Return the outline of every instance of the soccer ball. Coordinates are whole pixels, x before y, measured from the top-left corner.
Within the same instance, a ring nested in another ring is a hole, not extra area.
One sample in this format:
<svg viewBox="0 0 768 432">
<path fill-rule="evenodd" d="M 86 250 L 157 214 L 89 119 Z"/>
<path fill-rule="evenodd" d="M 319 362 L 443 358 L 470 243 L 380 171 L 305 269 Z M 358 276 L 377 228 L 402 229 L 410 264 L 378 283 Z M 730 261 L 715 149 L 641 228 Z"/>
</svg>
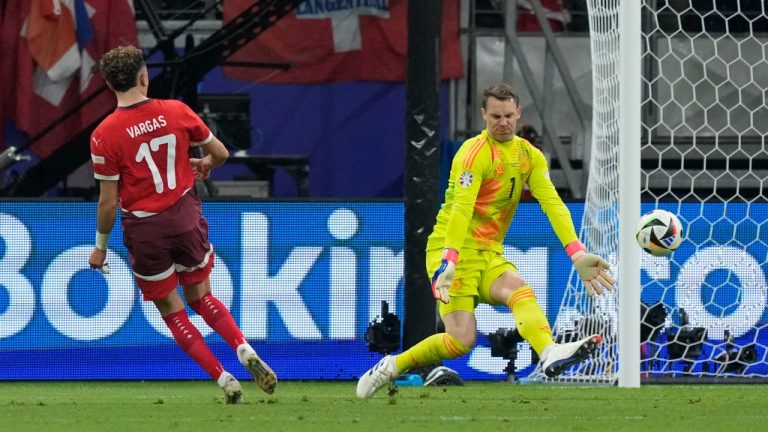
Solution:
<svg viewBox="0 0 768 432">
<path fill-rule="evenodd" d="M 657 209 L 644 214 L 640 219 L 637 227 L 636 236 L 636 240 L 641 248 L 652 255 L 657 256 L 667 256 L 680 246 L 683 238 L 683 233 L 682 226 L 678 218 L 671 212 L 664 210 Z"/>
</svg>

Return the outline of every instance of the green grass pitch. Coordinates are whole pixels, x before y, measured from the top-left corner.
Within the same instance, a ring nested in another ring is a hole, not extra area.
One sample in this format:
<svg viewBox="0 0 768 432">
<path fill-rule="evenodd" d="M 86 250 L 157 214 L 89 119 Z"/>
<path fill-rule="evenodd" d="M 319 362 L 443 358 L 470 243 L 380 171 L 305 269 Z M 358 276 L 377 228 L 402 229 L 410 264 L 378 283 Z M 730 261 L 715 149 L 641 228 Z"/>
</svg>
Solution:
<svg viewBox="0 0 768 432">
<path fill-rule="evenodd" d="M 273 396 L 262 394 L 255 384 L 244 382 L 244 404 L 232 406 L 223 404 L 223 394 L 213 382 L 0 382 L 0 431 L 96 431 L 103 432 L 136 431 L 359 431 L 545 431 L 756 431 L 768 428 L 768 385 L 643 386 L 639 389 L 596 387 L 520 385 L 472 381 L 463 387 L 401 387 L 389 393 L 384 389 L 371 400 L 356 400 L 354 382 L 281 382 Z"/>
</svg>

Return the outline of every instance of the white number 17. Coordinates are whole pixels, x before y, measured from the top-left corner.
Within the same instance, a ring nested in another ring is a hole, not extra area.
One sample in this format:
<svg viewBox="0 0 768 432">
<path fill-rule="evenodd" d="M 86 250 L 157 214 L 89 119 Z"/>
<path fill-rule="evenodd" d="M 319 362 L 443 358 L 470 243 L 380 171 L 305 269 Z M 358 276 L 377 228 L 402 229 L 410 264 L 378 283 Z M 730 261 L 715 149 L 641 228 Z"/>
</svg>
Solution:
<svg viewBox="0 0 768 432">
<path fill-rule="evenodd" d="M 148 143 L 142 143 L 139 148 L 135 158 L 136 162 L 146 161 L 152 175 L 155 187 L 157 193 L 162 193 L 164 190 L 163 180 L 156 164 L 153 159 L 150 151 L 157 152 L 162 144 L 167 144 L 167 158 L 166 173 L 168 189 L 172 190 L 176 188 L 175 168 L 176 146 L 176 138 L 174 134 L 169 134 L 164 136 L 154 138 Z"/>
</svg>

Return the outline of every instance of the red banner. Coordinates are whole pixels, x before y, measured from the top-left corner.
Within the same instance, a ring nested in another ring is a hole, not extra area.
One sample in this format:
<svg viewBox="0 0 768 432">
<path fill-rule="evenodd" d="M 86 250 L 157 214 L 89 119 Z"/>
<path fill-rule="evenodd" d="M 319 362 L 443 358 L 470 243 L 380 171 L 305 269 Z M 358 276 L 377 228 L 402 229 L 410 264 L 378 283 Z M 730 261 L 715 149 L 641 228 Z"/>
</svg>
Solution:
<svg viewBox="0 0 768 432">
<path fill-rule="evenodd" d="M 103 86 L 103 80 L 91 70 L 103 53 L 120 45 L 138 45 L 132 0 L 8 0 L 3 17 L 1 48 L 3 55 L 1 69 L 3 83 L 16 83 L 15 88 L 3 85 L 2 101 L 4 115 L 15 122 L 17 127 L 34 137 L 87 97 Z M 42 159 L 115 107 L 114 95 L 107 90 L 29 147 Z"/>
<path fill-rule="evenodd" d="M 231 78 L 271 83 L 316 83 L 342 81 L 378 81 L 405 82 L 407 57 L 407 0 L 307 0 L 286 16 L 236 53 L 230 60 L 292 64 L 292 68 L 286 72 L 270 69 L 235 67 L 225 67 L 225 75 Z M 459 40 L 459 0 L 444 0 L 441 42 L 441 79 L 461 78 L 463 70 Z M 229 0 L 224 3 L 224 22 L 230 22 L 253 2 L 246 0 Z"/>
</svg>

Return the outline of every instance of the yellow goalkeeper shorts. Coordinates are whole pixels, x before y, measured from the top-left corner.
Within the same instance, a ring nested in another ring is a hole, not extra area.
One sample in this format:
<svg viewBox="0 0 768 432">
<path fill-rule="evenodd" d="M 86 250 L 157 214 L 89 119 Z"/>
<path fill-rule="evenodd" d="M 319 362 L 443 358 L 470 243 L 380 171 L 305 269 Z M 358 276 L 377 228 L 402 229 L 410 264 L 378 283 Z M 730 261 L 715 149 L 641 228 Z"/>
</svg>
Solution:
<svg viewBox="0 0 768 432">
<path fill-rule="evenodd" d="M 470 249 L 464 249 L 460 252 L 458 264 L 456 268 L 454 281 L 449 290 L 450 300 L 448 304 L 437 301 L 441 318 L 454 311 L 464 311 L 473 313 L 479 303 L 504 305 L 493 300 L 490 295 L 491 284 L 502 274 L 507 270 L 518 271 L 515 265 L 510 262 L 499 253 L 494 251 Z M 426 252 L 426 259 L 427 273 L 430 278 L 439 267 L 442 261 L 443 249 L 435 249 Z"/>
</svg>

